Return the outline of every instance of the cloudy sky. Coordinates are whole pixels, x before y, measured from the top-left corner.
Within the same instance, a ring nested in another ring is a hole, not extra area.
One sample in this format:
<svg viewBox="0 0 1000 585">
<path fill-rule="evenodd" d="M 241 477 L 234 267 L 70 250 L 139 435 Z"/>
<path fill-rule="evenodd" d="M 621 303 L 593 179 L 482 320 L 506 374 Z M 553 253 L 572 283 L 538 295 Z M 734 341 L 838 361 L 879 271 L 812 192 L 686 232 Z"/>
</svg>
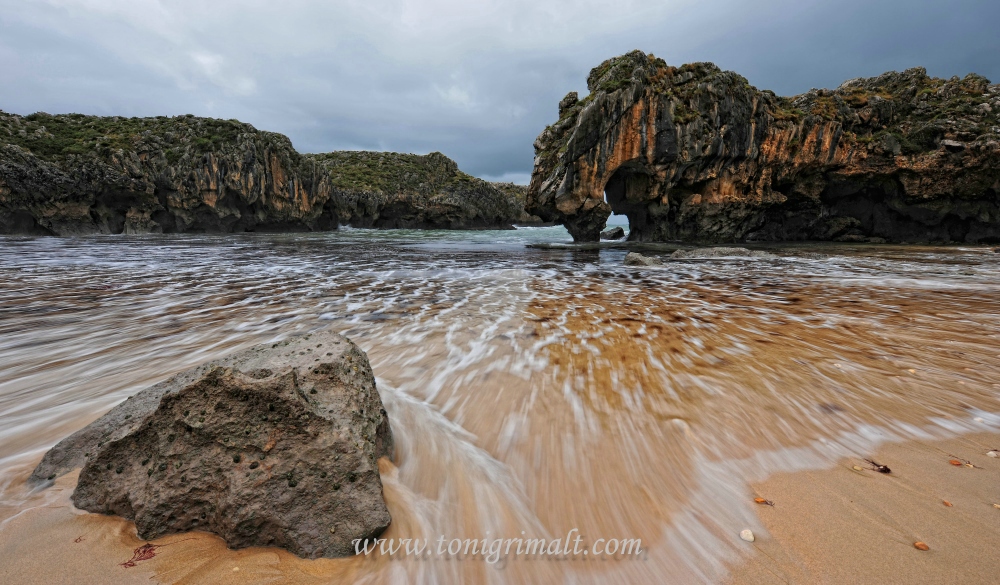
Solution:
<svg viewBox="0 0 1000 585">
<path fill-rule="evenodd" d="M 462 169 L 479 176 L 526 182 L 531 170 L 533 138 L 556 117 L 557 101 L 570 90 L 586 94 L 586 72 L 606 58 L 638 48 L 675 64 L 707 60 L 745 75 L 754 85 L 788 95 L 819 87 L 833 87 L 846 79 L 922 65 L 933 75 L 948 77 L 974 71 L 1000 82 L 1000 3 L 996 0 L 615 0 L 15 0 L 0 0 L 0 109 L 21 114 L 37 111 L 129 116 L 192 114 L 241 120 L 288 135 L 303 153 L 356 148 L 424 153 L 438 150 L 457 160 Z"/>
</svg>

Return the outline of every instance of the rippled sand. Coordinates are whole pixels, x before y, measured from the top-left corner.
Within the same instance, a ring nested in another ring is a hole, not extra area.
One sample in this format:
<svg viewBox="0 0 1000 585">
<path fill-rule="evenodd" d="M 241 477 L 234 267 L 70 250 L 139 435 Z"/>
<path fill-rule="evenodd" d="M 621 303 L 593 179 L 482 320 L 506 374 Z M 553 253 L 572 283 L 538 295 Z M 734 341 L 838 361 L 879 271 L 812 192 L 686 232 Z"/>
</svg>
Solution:
<svg viewBox="0 0 1000 585">
<path fill-rule="evenodd" d="M 845 458 L 865 458 L 886 441 L 935 442 L 1000 429 L 1000 256 L 984 248 L 793 246 L 771 249 L 779 258 L 669 261 L 663 269 L 622 267 L 625 250 L 528 250 L 524 244 L 569 237 L 552 229 L 511 232 L 444 233 L 347 231 L 324 235 L 0 240 L 0 538 L 0 573 L 6 582 L 76 582 L 74 575 L 161 582 L 329 582 L 333 576 L 368 582 L 709 582 L 740 576 L 741 563 L 797 563 L 795 547 L 778 545 L 789 557 L 767 562 L 737 534 L 750 527 L 767 543 L 768 523 L 753 500 L 754 486 L 776 473 L 833 469 Z M 128 522 L 74 511 L 67 500 L 75 478 L 63 478 L 48 490 L 29 494 L 23 482 L 46 448 L 141 388 L 180 370 L 246 346 L 321 327 L 334 327 L 368 352 L 397 439 L 396 459 L 381 465 L 393 523 L 386 537 L 560 537 L 575 527 L 586 538 L 642 538 L 641 558 L 546 560 L 513 559 L 499 567 L 476 560 L 416 560 L 393 557 L 304 561 L 278 550 L 228 551 L 220 539 L 207 534 L 175 535 L 156 542 L 155 557 L 121 568 L 141 542 Z"/>
</svg>

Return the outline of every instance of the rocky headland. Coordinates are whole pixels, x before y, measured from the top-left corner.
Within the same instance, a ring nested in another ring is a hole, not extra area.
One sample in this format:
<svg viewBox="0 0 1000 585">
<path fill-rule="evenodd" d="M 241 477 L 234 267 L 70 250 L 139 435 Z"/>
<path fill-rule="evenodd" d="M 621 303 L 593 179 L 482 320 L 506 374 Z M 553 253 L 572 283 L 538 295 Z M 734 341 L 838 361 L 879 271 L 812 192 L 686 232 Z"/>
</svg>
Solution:
<svg viewBox="0 0 1000 585">
<path fill-rule="evenodd" d="M 939 80 L 920 68 L 847 81 L 834 90 L 818 89 L 791 98 L 755 88 L 743 77 L 705 62 L 672 67 L 661 59 L 635 51 L 603 62 L 587 77 L 589 95 L 582 99 L 572 92 L 559 103 L 559 120 L 544 130 L 535 142 L 535 160 L 526 211 L 566 226 L 577 241 L 597 241 L 611 211 L 629 216 L 631 241 L 696 241 L 713 242 L 799 240 L 922 242 L 1000 242 L 1000 86 L 976 74 Z"/>
<path fill-rule="evenodd" d="M 23 116 L 0 112 L 0 233 L 50 235 L 238 232 L 257 231 L 326 231 L 343 224 L 357 227 L 462 229 L 510 227 L 511 223 L 538 221 L 524 213 L 526 187 L 486 182 L 461 172 L 454 161 L 439 153 L 424 155 L 372 152 L 297 153 L 287 137 L 238 122 L 189 116 L 136 118 L 36 114 Z"/>
</svg>

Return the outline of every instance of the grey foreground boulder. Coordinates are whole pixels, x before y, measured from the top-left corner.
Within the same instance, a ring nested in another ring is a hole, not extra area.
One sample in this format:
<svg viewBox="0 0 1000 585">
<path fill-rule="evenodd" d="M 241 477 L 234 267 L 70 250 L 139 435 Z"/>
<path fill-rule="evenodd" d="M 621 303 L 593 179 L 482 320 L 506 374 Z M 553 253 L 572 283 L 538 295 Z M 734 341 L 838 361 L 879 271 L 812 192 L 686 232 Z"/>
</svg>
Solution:
<svg viewBox="0 0 1000 585">
<path fill-rule="evenodd" d="M 653 257 L 648 257 L 636 252 L 629 252 L 626 256 L 624 262 L 625 266 L 659 266 L 664 263 L 659 258 Z"/>
<path fill-rule="evenodd" d="M 619 226 L 615 226 L 605 230 L 600 233 L 600 238 L 603 240 L 620 240 L 625 238 L 625 232 L 623 228 Z"/>
<path fill-rule="evenodd" d="M 83 466 L 72 500 L 77 507 L 92 512 L 117 515 L 135 521 L 139 537 L 148 540 L 172 533 L 194 530 L 210 531 L 224 538 L 230 547 L 277 546 L 306 558 L 354 555 L 353 539 L 375 538 L 387 528 L 391 519 L 384 500 L 376 459 L 392 453 L 392 434 L 367 357 L 351 340 L 331 332 L 319 332 L 245 350 L 186 371 L 136 394 L 87 427 L 60 442 L 47 453 L 28 481 L 38 486 L 77 467 Z"/>
<path fill-rule="evenodd" d="M 688 250 L 677 250 L 671 256 L 672 259 L 688 259 L 730 257 L 776 258 L 774 255 L 764 251 L 747 249 L 738 247 L 711 247 L 709 248 L 699 248 Z"/>
</svg>

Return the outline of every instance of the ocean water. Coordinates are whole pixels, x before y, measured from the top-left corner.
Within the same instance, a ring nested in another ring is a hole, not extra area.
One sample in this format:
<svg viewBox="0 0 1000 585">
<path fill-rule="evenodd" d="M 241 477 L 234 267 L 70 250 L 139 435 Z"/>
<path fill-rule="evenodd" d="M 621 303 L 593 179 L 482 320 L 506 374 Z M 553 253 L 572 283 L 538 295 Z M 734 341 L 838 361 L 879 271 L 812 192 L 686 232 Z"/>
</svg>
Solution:
<svg viewBox="0 0 1000 585">
<path fill-rule="evenodd" d="M 626 245 L 578 248 L 563 227 L 473 232 L 344 230 L 320 234 L 48 238 L 0 237 L 0 541 L 24 528 L 14 519 L 59 502 L 23 482 L 47 448 L 137 391 L 178 371 L 248 346 L 326 327 L 347 335 L 367 352 L 398 443 L 396 457 L 383 471 L 395 537 L 561 536 L 575 528 L 588 539 L 641 538 L 643 558 L 614 558 L 599 562 L 512 559 L 501 567 L 480 561 L 356 559 L 325 561 L 284 560 L 273 583 L 294 574 L 347 575 L 360 582 L 658 582 L 668 573 L 682 582 L 717 581 L 740 553 L 739 528 L 759 529 L 746 486 L 774 472 L 827 467 L 843 456 L 862 456 L 883 441 L 939 437 L 1000 428 L 1000 255 L 984 247 L 916 247 L 822 244 L 768 245 L 773 257 L 670 261 L 660 268 L 625 268 Z M 669 245 L 643 251 L 668 257 Z"/>
</svg>

